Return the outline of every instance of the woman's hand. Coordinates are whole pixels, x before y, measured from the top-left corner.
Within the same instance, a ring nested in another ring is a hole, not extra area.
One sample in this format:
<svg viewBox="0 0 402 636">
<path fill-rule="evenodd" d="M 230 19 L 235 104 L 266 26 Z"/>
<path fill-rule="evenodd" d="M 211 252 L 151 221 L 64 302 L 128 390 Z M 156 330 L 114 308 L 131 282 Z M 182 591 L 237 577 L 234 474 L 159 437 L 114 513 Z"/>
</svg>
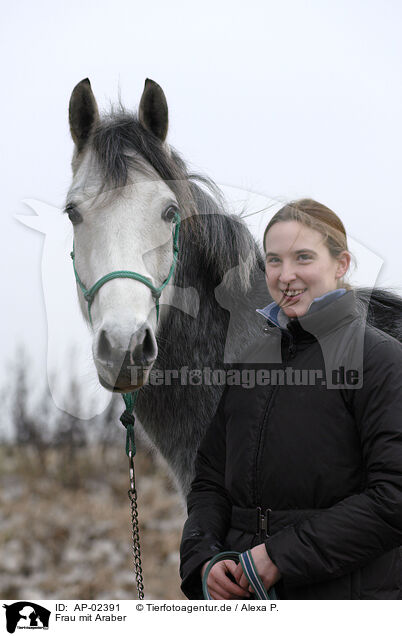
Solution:
<svg viewBox="0 0 402 636">
<path fill-rule="evenodd" d="M 281 577 L 279 570 L 269 557 L 264 544 L 260 544 L 252 548 L 250 551 L 258 573 L 266 590 L 273 586 Z M 252 591 L 247 578 L 243 571 L 241 564 L 239 563 L 236 567 L 234 574 L 234 576 L 239 585 L 245 590 Z"/>
<path fill-rule="evenodd" d="M 250 594 L 247 589 L 244 589 L 228 577 L 228 572 L 234 576 L 237 566 L 235 562 L 231 560 L 224 560 L 216 563 L 210 570 L 207 581 L 208 588 L 211 598 L 215 600 L 222 600 L 246 598 L 250 598 Z M 209 562 L 209 561 L 202 566 L 201 573 L 202 579 Z"/>
</svg>

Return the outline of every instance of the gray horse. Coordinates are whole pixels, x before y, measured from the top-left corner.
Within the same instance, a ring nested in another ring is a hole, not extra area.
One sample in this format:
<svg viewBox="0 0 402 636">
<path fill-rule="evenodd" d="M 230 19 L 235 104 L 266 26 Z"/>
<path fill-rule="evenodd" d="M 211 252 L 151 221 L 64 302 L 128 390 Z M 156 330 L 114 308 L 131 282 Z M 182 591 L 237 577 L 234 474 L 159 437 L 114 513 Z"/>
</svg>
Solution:
<svg viewBox="0 0 402 636">
<path fill-rule="evenodd" d="M 189 173 L 183 160 L 166 142 L 168 127 L 168 109 L 165 96 L 160 86 L 151 80 L 146 80 L 137 115 L 127 111 L 120 105 L 101 118 L 89 81 L 85 78 L 73 89 L 69 107 L 70 128 L 75 147 L 72 163 L 73 177 L 65 208 L 74 228 L 75 268 L 87 289 L 102 277 L 117 270 L 135 272 L 158 287 L 168 278 L 173 262 L 173 236 L 178 213 L 181 219 L 178 240 L 178 260 L 171 279 L 161 294 L 159 321 L 153 291 L 139 280 L 115 278 L 100 287 L 93 299 L 90 318 L 85 295 L 77 284 L 82 313 L 92 329 L 93 357 L 100 383 L 109 390 L 124 393 L 138 389 L 135 413 L 147 437 L 165 459 L 182 493 L 187 494 L 193 474 L 194 457 L 206 427 L 215 413 L 231 365 L 240 359 L 241 353 L 265 326 L 265 319 L 254 311 L 270 302 L 265 282 L 263 257 L 250 232 L 240 217 L 228 213 L 219 190 L 210 179 Z M 358 289 L 358 295 L 371 323 L 402 339 L 402 299 L 383 290 Z"/>
</svg>

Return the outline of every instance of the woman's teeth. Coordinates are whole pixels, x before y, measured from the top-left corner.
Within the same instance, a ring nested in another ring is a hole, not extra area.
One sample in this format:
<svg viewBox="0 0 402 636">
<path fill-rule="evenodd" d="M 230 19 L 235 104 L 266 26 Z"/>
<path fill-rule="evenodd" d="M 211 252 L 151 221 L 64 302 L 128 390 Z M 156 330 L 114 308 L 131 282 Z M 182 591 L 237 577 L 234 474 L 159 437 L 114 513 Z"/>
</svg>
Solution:
<svg viewBox="0 0 402 636">
<path fill-rule="evenodd" d="M 307 289 L 306 287 L 305 289 L 295 290 L 290 291 L 292 290 L 283 291 L 283 294 L 288 297 L 293 297 L 298 295 L 306 291 Z"/>
</svg>

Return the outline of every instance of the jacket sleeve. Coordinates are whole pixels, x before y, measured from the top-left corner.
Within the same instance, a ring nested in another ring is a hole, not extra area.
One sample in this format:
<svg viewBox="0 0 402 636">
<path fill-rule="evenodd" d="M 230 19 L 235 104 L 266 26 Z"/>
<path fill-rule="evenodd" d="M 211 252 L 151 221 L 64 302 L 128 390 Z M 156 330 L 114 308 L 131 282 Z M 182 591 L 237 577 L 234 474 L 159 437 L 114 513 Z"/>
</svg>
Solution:
<svg viewBox="0 0 402 636">
<path fill-rule="evenodd" d="M 362 388 L 348 391 L 360 437 L 362 454 L 366 470 L 366 481 L 364 491 L 348 497 L 331 507 L 313 514 L 310 518 L 284 528 L 268 538 L 265 543 L 268 555 L 278 568 L 286 584 L 299 585 L 312 583 L 346 574 L 362 566 L 378 556 L 402 544 L 402 345 L 390 338 L 376 343 L 366 355 L 364 362 Z"/>
<path fill-rule="evenodd" d="M 188 517 L 184 526 L 180 549 L 180 575 L 182 579 L 182 590 L 189 599 L 203 599 L 201 576 L 200 571 L 202 564 L 223 550 L 223 543 L 230 525 L 231 513 L 231 503 L 228 493 L 224 487 L 226 430 L 223 406 L 226 390 L 219 404 L 218 409 L 202 441 L 196 457 L 195 474 L 187 500 Z"/>
</svg>

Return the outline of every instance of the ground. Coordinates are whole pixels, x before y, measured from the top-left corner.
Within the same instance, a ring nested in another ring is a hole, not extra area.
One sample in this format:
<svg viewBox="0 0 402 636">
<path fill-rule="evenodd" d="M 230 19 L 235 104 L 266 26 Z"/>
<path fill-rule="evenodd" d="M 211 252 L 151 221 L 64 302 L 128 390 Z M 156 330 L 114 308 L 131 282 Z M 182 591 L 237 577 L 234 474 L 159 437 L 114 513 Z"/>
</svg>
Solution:
<svg viewBox="0 0 402 636">
<path fill-rule="evenodd" d="M 47 449 L 39 453 L 34 449 L 1 446 L 0 452 L 0 599 L 135 599 L 136 593 L 131 539 L 128 464 L 124 448 L 112 448 L 102 453 L 101 449 L 77 449 L 70 455 L 64 450 Z M 138 450 L 135 463 L 145 595 L 147 599 L 182 599 L 178 569 L 180 536 L 185 517 L 182 501 L 173 486 L 164 467 L 144 449 Z"/>
</svg>

